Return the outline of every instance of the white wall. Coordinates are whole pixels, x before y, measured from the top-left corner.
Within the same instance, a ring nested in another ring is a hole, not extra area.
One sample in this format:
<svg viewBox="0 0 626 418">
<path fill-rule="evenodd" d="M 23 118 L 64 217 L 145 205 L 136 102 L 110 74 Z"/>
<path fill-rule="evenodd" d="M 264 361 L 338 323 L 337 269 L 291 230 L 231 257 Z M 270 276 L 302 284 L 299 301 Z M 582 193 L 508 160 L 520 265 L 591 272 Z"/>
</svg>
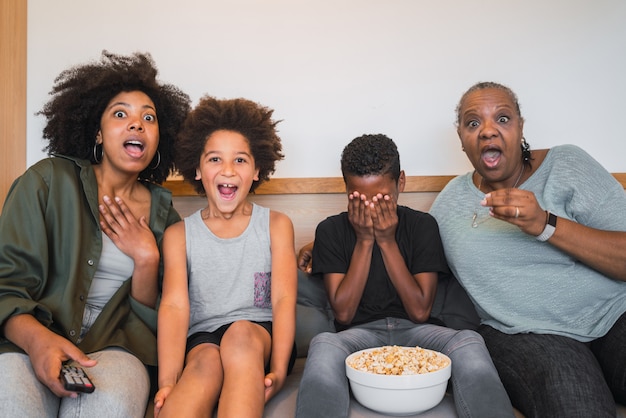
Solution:
<svg viewBox="0 0 626 418">
<path fill-rule="evenodd" d="M 385 133 L 397 142 L 408 175 L 460 174 L 471 168 L 460 148 L 453 124 L 455 106 L 462 93 L 474 82 L 489 80 L 507 84 L 518 93 L 526 121 L 525 137 L 534 149 L 572 142 L 585 148 L 611 172 L 626 172 L 624 126 L 626 110 L 626 4 L 623 0 L 258 0 L 105 0 L 28 0 L 28 166 L 44 156 L 41 134 L 44 119 L 33 114 L 43 106 L 56 75 L 68 66 L 99 58 L 102 48 L 118 53 L 149 51 L 160 69 L 160 79 L 177 85 L 192 96 L 194 105 L 203 93 L 225 98 L 247 97 L 275 109 L 287 158 L 279 164 L 275 177 L 319 177 L 339 175 L 339 155 L 344 145 L 362 133 Z"/>
</svg>

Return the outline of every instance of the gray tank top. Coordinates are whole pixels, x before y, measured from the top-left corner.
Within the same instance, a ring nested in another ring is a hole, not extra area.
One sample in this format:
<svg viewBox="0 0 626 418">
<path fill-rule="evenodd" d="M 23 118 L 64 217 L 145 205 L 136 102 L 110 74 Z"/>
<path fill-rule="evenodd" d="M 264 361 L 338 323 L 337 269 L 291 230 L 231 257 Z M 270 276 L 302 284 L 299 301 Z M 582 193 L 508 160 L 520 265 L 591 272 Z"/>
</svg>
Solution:
<svg viewBox="0 0 626 418">
<path fill-rule="evenodd" d="M 126 281 L 132 276 L 134 268 L 134 264 L 133 260 L 119 249 L 105 233 L 102 233 L 102 251 L 99 263 L 90 287 L 87 300 L 88 304 L 95 306 L 102 309 L 120 287 Z"/>
<path fill-rule="evenodd" d="M 269 217 L 269 209 L 254 204 L 249 224 L 242 234 L 234 238 L 222 239 L 213 234 L 203 221 L 200 210 L 185 218 L 186 245 L 190 307 L 190 325 L 188 336 L 198 332 L 212 332 L 221 326 L 238 320 L 271 321 L 272 317 L 271 304 L 271 263 Z"/>
</svg>

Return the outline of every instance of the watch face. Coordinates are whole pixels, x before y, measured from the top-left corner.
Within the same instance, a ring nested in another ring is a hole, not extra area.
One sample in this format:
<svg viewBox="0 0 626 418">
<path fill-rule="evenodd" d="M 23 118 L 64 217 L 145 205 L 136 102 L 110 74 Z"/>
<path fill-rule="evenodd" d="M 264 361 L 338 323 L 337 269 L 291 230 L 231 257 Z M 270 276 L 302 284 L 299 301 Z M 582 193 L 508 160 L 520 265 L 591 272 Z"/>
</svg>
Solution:
<svg viewBox="0 0 626 418">
<path fill-rule="evenodd" d="M 548 225 L 550 225 L 556 228 L 557 216 L 550 212 L 549 211 Z"/>
</svg>

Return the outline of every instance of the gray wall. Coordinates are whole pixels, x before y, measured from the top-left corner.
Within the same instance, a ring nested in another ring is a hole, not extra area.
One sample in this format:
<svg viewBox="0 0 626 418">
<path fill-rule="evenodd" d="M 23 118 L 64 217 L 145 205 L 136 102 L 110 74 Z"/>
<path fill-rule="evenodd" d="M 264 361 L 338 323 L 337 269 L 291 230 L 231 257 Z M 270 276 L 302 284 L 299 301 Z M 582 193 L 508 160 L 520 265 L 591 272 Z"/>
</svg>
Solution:
<svg viewBox="0 0 626 418">
<path fill-rule="evenodd" d="M 525 137 L 534 149 L 573 142 L 585 148 L 612 172 L 626 172 L 624 130 L 626 78 L 626 3 L 622 0 L 480 0 L 229 0 L 149 0 L 28 0 L 28 166 L 43 157 L 41 135 L 43 119 L 33 115 L 44 103 L 56 75 L 67 66 L 98 58 L 102 49 L 123 53 L 148 50 L 155 57 L 162 79 L 178 85 L 196 101 L 205 93 L 224 98 L 248 97 L 275 109 L 287 159 L 279 164 L 275 177 L 322 177 L 339 175 L 338 158 L 345 143 L 363 133 L 386 133 L 398 143 L 407 175 L 459 174 L 470 170 L 454 130 L 454 109 L 460 96 L 473 82 L 491 80 L 508 84 L 518 93 L 526 121 Z"/>
</svg>

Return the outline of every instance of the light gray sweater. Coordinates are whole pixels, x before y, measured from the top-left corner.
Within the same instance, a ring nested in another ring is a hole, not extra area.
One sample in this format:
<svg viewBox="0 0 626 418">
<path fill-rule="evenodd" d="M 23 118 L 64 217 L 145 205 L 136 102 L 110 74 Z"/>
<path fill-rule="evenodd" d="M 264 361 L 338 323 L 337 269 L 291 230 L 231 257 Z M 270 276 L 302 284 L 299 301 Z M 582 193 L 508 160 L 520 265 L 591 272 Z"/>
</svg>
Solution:
<svg viewBox="0 0 626 418">
<path fill-rule="evenodd" d="M 479 204 L 484 195 L 472 182 L 472 173 L 467 173 L 452 180 L 438 196 L 431 209 L 431 213 L 438 221 L 446 255 L 451 268 L 475 304 L 482 322 L 506 333 L 548 333 L 567 336 L 580 341 L 588 341 L 604 335 L 626 310 L 626 283 L 608 278 L 557 249 L 548 242 L 541 242 L 523 232 L 514 225 L 489 217 L 488 210 Z M 552 148 L 537 171 L 518 188 L 534 192 L 541 207 L 557 215 L 597 229 L 626 231 L 626 195 L 620 183 L 585 151 L 573 145 L 563 145 Z M 472 227 L 472 216 L 477 211 L 477 227 Z"/>
</svg>

